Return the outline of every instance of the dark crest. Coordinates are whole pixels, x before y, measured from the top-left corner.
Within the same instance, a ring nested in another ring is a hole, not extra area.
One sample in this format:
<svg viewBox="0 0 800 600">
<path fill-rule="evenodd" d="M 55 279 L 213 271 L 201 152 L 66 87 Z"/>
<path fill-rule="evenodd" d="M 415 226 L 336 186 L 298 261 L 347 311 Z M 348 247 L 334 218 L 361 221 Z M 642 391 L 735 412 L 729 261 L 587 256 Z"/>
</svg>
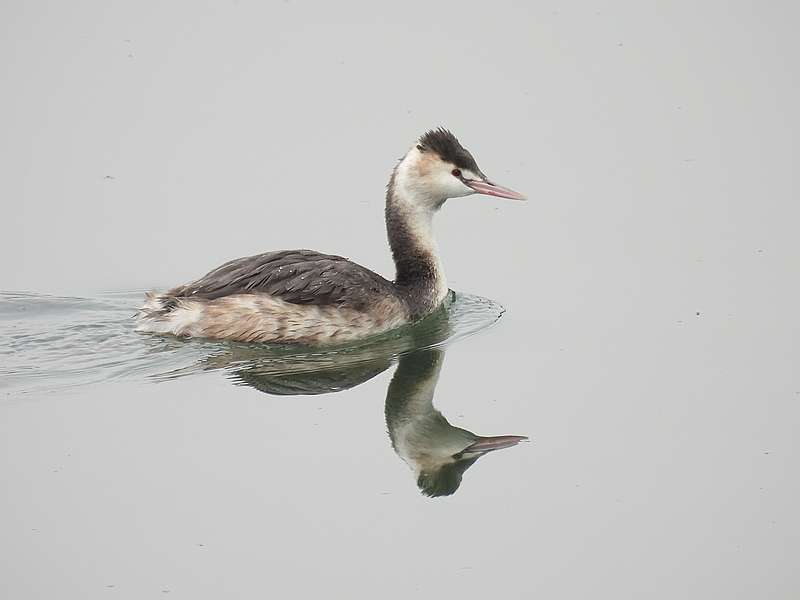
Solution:
<svg viewBox="0 0 800 600">
<path fill-rule="evenodd" d="M 453 463 L 446 464 L 436 471 L 419 473 L 417 484 L 423 494 L 430 497 L 434 497 L 449 496 L 456 492 L 461 485 L 463 474 L 466 470 L 476 462 L 479 457 L 477 456 L 469 459 L 459 460 Z"/>
<path fill-rule="evenodd" d="M 455 136 L 448 130 L 440 127 L 436 129 L 430 130 L 421 136 L 418 142 L 417 148 L 422 152 L 431 151 L 436 153 L 443 160 L 449 162 L 462 169 L 466 169 L 482 175 L 482 174 L 473 156 L 463 147 Z"/>
</svg>

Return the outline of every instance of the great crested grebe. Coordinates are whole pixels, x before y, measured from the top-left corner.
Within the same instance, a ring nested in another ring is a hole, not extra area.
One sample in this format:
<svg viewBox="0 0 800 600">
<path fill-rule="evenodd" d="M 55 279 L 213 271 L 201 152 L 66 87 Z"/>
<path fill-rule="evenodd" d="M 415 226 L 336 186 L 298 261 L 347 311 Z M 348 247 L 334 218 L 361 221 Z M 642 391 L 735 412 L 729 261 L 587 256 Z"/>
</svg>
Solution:
<svg viewBox="0 0 800 600">
<path fill-rule="evenodd" d="M 462 197 L 476 193 L 521 200 L 525 196 L 490 181 L 480 170 L 473 157 L 448 130 L 439 128 L 425 133 L 394 168 L 387 189 L 385 217 L 389 243 L 396 268 L 396 276 L 393 282 L 345 258 L 309 250 L 275 251 L 227 262 L 196 281 L 163 293 L 149 293 L 143 306 L 139 309 L 137 330 L 181 336 L 260 342 L 294 343 L 316 345 L 341 343 L 377 334 L 420 319 L 436 310 L 447 296 L 448 289 L 432 228 L 433 216 L 449 198 Z"/>
</svg>

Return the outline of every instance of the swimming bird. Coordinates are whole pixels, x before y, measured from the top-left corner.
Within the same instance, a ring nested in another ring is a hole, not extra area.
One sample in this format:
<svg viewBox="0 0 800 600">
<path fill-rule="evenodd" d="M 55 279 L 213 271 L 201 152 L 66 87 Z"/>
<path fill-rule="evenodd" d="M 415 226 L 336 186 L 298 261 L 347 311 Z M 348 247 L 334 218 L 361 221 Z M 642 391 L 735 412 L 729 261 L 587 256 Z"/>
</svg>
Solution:
<svg viewBox="0 0 800 600">
<path fill-rule="evenodd" d="M 161 293 L 150 292 L 137 314 L 137 330 L 187 337 L 213 338 L 252 342 L 291 343 L 317 345 L 344 343 L 384 332 L 418 320 L 433 312 L 442 304 L 449 291 L 433 232 L 433 217 L 448 199 L 477 194 L 524 200 L 521 194 L 491 181 L 482 172 L 473 157 L 450 131 L 439 127 L 423 134 L 393 169 L 387 188 L 385 218 L 388 239 L 396 270 L 395 279 L 391 281 L 343 257 L 305 249 L 269 252 L 227 262 L 196 281 Z"/>
<path fill-rule="evenodd" d="M 393 448 L 415 473 L 418 488 L 426 495 L 433 497 L 451 495 L 459 488 L 464 472 L 482 456 L 492 451 L 514 446 L 528 438 L 524 436 L 511 435 L 495 436 L 479 436 L 467 430 L 451 425 L 443 415 L 433 406 L 433 398 L 444 358 L 444 349 L 426 349 L 402 356 L 388 388 L 385 409 L 386 422 Z"/>
</svg>

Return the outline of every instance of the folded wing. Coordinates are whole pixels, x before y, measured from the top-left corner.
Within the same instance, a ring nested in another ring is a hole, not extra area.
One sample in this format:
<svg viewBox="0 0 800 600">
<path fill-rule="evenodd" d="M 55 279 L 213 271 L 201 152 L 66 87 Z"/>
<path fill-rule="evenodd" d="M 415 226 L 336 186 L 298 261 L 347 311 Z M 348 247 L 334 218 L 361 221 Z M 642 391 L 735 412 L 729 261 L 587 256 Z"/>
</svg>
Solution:
<svg viewBox="0 0 800 600">
<path fill-rule="evenodd" d="M 211 300 L 236 294 L 265 293 L 294 304 L 321 305 L 334 305 L 364 310 L 373 302 L 392 293 L 392 284 L 381 276 L 340 256 L 325 254 L 309 250 L 290 250 L 265 253 L 230 261 L 213 270 L 199 280 L 171 290 L 168 295 L 176 297 L 187 297 Z"/>
</svg>

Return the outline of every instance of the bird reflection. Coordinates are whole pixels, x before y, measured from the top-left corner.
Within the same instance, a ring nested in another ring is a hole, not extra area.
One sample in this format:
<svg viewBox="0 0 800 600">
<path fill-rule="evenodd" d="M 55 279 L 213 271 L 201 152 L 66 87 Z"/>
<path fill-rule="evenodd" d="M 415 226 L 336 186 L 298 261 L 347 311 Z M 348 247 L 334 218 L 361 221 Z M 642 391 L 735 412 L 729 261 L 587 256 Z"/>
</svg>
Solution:
<svg viewBox="0 0 800 600">
<path fill-rule="evenodd" d="M 467 430 L 451 425 L 443 415 L 433 405 L 433 397 L 444 359 L 444 351 L 439 349 L 426 349 L 402 356 L 388 389 L 385 408 L 387 426 L 394 450 L 414 471 L 419 489 L 427 496 L 444 496 L 452 494 L 459 488 L 464 472 L 482 456 L 492 451 L 513 446 L 528 438 L 523 436 L 509 435 L 488 437 L 479 436 Z"/>
<path fill-rule="evenodd" d="M 225 369 L 236 384 L 249 386 L 262 392 L 275 395 L 313 395 L 333 393 L 355 387 L 373 378 L 397 362 L 397 367 L 388 387 L 385 405 L 386 424 L 394 452 L 413 470 L 419 490 L 425 495 L 433 497 L 450 495 L 457 491 L 466 470 L 487 453 L 516 445 L 527 437 L 515 435 L 484 437 L 452 425 L 433 405 L 434 394 L 445 356 L 444 343 L 451 337 L 450 323 L 445 313 L 426 319 L 423 325 L 402 330 L 392 336 L 373 343 L 331 351 L 311 353 L 297 349 L 279 349 L 243 344 L 230 344 L 221 351 L 206 357 L 189 371 Z M 186 371 L 176 371 L 166 375 L 170 377 L 183 375 Z"/>
</svg>

